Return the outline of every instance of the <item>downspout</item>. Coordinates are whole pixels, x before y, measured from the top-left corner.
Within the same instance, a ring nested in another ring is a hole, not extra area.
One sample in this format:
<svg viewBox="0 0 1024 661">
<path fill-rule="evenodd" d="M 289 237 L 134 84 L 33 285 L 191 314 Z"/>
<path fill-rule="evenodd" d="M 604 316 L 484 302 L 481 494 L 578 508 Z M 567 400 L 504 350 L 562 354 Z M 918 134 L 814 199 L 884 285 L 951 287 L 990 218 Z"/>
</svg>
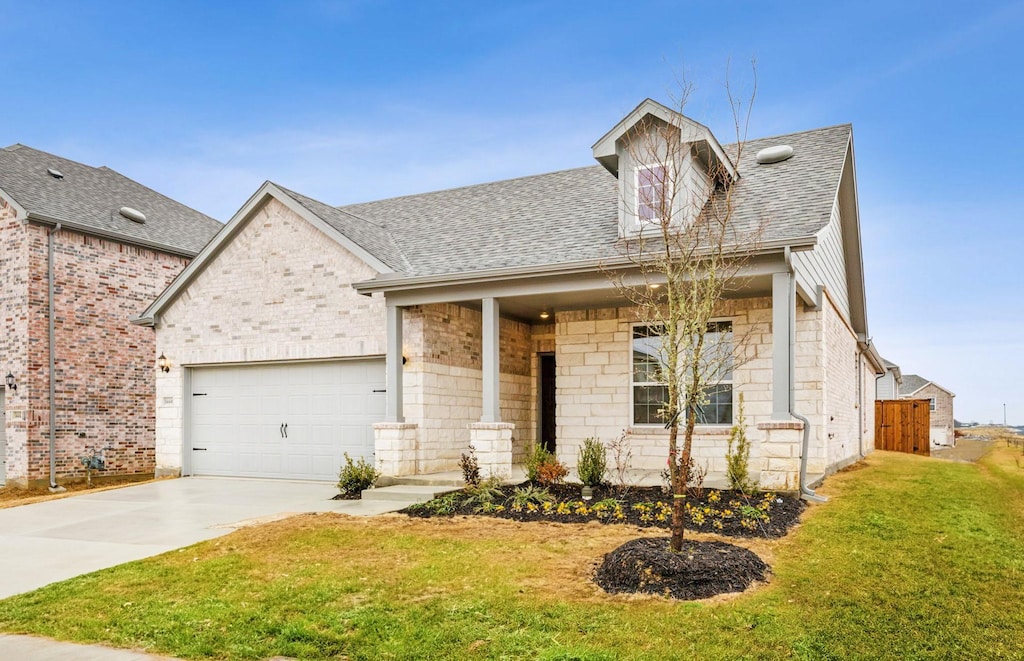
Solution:
<svg viewBox="0 0 1024 661">
<path fill-rule="evenodd" d="M 56 482 L 55 433 L 56 421 L 55 394 L 55 326 L 54 317 L 55 313 L 54 296 L 54 241 L 53 234 L 61 230 L 61 224 L 57 223 L 48 233 L 48 260 L 47 265 L 48 287 L 48 338 L 49 360 L 49 491 L 54 492 L 65 491 Z"/>
<path fill-rule="evenodd" d="M 803 431 L 799 478 L 799 489 L 801 497 L 805 500 L 816 502 L 827 502 L 827 497 L 817 495 L 814 491 L 807 486 L 807 465 L 809 449 L 810 431 L 810 420 L 795 412 L 795 367 L 796 345 L 796 307 L 795 284 L 795 271 L 792 261 L 792 253 L 788 245 L 783 253 L 789 274 L 789 294 L 786 298 L 793 303 L 789 306 L 790 321 L 789 325 L 790 361 L 789 367 L 790 375 L 790 382 L 788 409 L 790 415 L 803 423 Z"/>
</svg>

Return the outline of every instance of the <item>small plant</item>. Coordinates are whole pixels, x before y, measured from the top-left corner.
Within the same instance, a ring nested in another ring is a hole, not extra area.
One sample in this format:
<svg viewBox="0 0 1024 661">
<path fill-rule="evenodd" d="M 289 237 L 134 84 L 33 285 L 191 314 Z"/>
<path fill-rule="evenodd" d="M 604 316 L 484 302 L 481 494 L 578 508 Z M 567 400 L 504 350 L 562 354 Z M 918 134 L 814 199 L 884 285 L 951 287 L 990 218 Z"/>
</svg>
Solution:
<svg viewBox="0 0 1024 661">
<path fill-rule="evenodd" d="M 629 471 L 631 467 L 632 453 L 630 439 L 626 431 L 623 431 L 616 439 L 608 443 L 607 450 L 612 454 L 613 472 L 613 479 L 616 487 L 620 494 L 624 494 L 628 490 L 631 485 L 629 481 Z"/>
<path fill-rule="evenodd" d="M 504 493 L 500 490 L 503 482 L 500 477 L 492 476 L 473 486 L 468 487 L 463 491 L 464 497 L 462 504 L 465 506 L 473 507 L 475 512 L 487 512 L 494 511 L 493 506 L 504 499 Z"/>
<path fill-rule="evenodd" d="M 433 499 L 418 506 L 417 509 L 422 508 L 435 514 L 448 516 L 453 514 L 458 511 L 461 501 L 460 493 L 454 492 Z"/>
<path fill-rule="evenodd" d="M 513 509 L 524 509 L 528 503 L 539 504 L 555 500 L 546 487 L 538 487 L 531 484 L 515 489 L 509 500 Z"/>
<path fill-rule="evenodd" d="M 727 477 L 732 488 L 745 494 L 752 494 L 757 488 L 757 484 L 749 478 L 750 442 L 746 435 L 746 429 L 742 393 L 739 399 L 738 419 L 730 430 L 726 455 L 727 467 L 726 471 Z"/>
<path fill-rule="evenodd" d="M 605 475 L 607 468 L 606 448 L 596 438 L 586 438 L 579 451 L 577 470 L 579 478 L 583 485 L 591 487 L 597 487 L 604 483 Z"/>
<path fill-rule="evenodd" d="M 372 487 L 381 474 L 373 465 L 367 462 L 361 457 L 355 463 L 346 452 L 344 453 L 345 463 L 340 469 L 338 487 L 341 493 L 347 495 L 354 495 Z"/>
<path fill-rule="evenodd" d="M 549 459 L 538 466 L 538 482 L 546 486 L 556 484 L 561 484 L 568 475 L 568 468 L 552 455 L 549 454 Z"/>
<path fill-rule="evenodd" d="M 470 446 L 468 454 L 462 452 L 459 465 L 462 472 L 464 481 L 467 486 L 478 486 L 481 482 L 481 475 L 478 460 L 475 454 L 474 448 Z"/>
<path fill-rule="evenodd" d="M 538 443 L 534 443 L 529 447 L 524 464 L 526 475 L 528 480 L 535 483 L 539 481 L 539 467 L 550 459 L 552 455 L 544 446 Z"/>
</svg>

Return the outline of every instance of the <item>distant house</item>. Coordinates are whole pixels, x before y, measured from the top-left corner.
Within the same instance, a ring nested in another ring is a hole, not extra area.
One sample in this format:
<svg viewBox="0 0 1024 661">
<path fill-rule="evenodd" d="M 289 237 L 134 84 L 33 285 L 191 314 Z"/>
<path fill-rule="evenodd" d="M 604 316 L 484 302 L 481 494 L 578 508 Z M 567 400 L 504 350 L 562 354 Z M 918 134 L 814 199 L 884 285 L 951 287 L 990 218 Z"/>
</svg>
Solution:
<svg viewBox="0 0 1024 661">
<path fill-rule="evenodd" d="M 899 389 L 902 382 L 902 375 L 899 366 L 887 360 L 883 359 L 884 373 L 876 379 L 876 400 L 892 400 L 899 399 Z"/>
<path fill-rule="evenodd" d="M 0 406 L 0 484 L 46 484 L 54 476 L 82 475 L 82 457 L 102 450 L 109 473 L 153 473 L 155 458 L 155 343 L 152 334 L 130 323 L 129 318 L 161 292 L 221 227 L 218 221 L 166 197 L 106 167 L 92 167 L 18 144 L 0 150 L 0 311 L 6 327 L 0 342 L 0 377 L 6 375 Z"/>
<path fill-rule="evenodd" d="M 664 469 L 668 436 L 660 411 L 665 394 L 651 350 L 661 344 L 663 329 L 643 324 L 608 272 L 633 277 L 636 267 L 622 254 L 650 221 L 638 187 L 652 186 L 655 165 L 631 161 L 629 146 L 652 122 L 677 126 L 688 147 L 677 166 L 701 186 L 692 208 L 716 203 L 727 179 L 735 181 L 735 222 L 742 229 L 770 219 L 761 248 L 739 274 L 744 286 L 718 305 L 713 333 L 724 343 L 745 335 L 754 337 L 748 360 L 714 387 L 714 400 L 701 410 L 694 446 L 695 460 L 715 479 L 724 479 L 726 440 L 742 393 L 753 445 L 751 463 L 765 488 L 796 489 L 801 473 L 819 477 L 857 460 L 874 447 L 873 384 L 883 364 L 868 340 L 852 131 L 843 125 L 751 141 L 739 156 L 703 126 L 647 99 L 593 146 L 595 166 L 335 208 L 268 182 L 237 213 L 173 284 L 134 321 L 155 328 L 156 347 L 171 360 L 169 372 L 157 374 L 157 473 L 332 480 L 345 453 L 372 461 L 389 477 L 457 470 L 460 454 L 473 447 L 485 472 L 508 475 L 535 441 L 546 445 L 571 466 L 584 439 L 629 436 L 635 469 Z M 782 145 L 793 148 L 791 159 L 758 163 L 757 152 Z"/>
<path fill-rule="evenodd" d="M 922 399 L 929 400 L 931 429 L 930 438 L 932 446 L 955 445 L 953 401 L 955 394 L 939 385 L 920 376 L 912 374 L 902 375 L 902 383 L 899 388 L 899 399 Z"/>
</svg>

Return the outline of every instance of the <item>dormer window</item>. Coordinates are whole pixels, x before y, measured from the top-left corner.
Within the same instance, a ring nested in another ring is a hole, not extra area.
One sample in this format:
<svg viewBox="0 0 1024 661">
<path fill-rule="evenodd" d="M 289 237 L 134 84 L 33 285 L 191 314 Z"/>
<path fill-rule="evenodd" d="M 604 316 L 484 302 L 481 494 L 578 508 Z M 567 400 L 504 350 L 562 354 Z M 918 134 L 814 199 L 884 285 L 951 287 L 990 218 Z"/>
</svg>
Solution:
<svg viewBox="0 0 1024 661">
<path fill-rule="evenodd" d="M 667 178 L 667 168 L 662 164 L 639 166 L 636 173 L 636 188 L 637 198 L 636 202 L 637 218 L 640 223 L 660 223 L 672 214 L 669 209 L 670 204 L 669 185 Z"/>
</svg>

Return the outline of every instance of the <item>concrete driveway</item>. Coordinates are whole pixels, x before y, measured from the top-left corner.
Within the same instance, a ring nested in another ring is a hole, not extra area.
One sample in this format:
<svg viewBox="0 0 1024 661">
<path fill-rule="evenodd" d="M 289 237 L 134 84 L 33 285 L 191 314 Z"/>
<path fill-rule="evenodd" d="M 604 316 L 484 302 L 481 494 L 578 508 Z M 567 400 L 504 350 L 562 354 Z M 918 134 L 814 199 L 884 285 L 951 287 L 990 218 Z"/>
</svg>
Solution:
<svg viewBox="0 0 1024 661">
<path fill-rule="evenodd" d="M 36 589 L 47 584 L 122 563 L 155 555 L 219 536 L 260 519 L 277 518 L 289 514 L 311 512 L 340 512 L 358 515 L 372 515 L 396 509 L 405 505 L 378 501 L 332 501 L 337 489 L 334 484 L 219 478 L 186 478 L 167 480 L 0 510 L 0 598 Z"/>
</svg>

